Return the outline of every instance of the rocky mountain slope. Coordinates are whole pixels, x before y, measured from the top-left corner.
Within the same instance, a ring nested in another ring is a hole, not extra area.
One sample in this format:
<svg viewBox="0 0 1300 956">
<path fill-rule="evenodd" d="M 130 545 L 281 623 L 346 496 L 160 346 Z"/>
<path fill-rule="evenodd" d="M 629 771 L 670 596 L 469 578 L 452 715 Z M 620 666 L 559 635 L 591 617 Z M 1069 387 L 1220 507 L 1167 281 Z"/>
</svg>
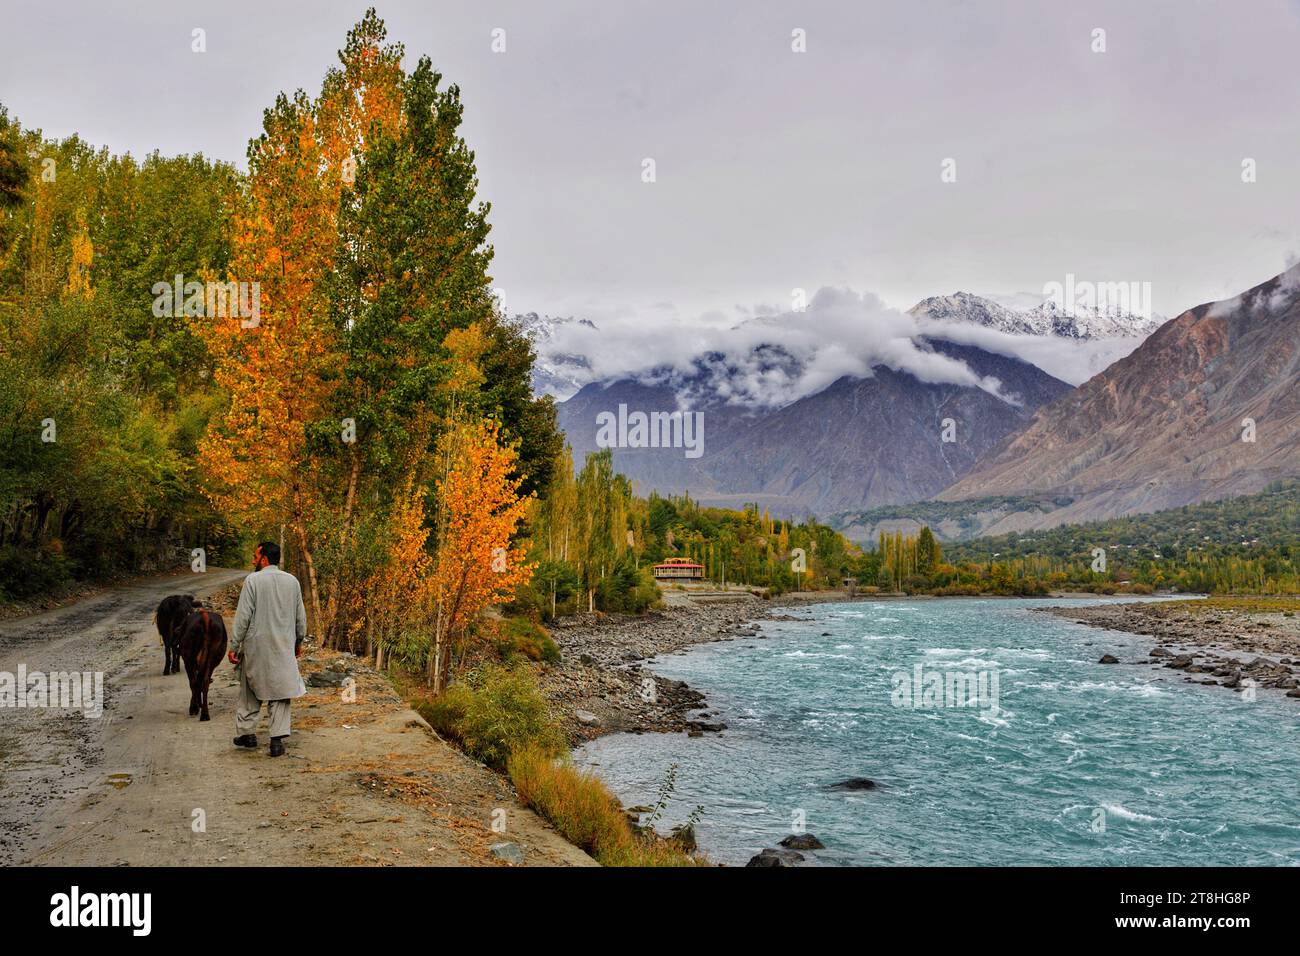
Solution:
<svg viewBox="0 0 1300 956">
<path fill-rule="evenodd" d="M 1009 514 L 986 532 L 996 533 L 1152 511 L 1259 491 L 1275 480 L 1300 475 L 1300 265 L 1230 300 L 1197 306 L 1165 324 L 1132 353 L 1057 401 L 1038 410 L 1030 423 L 937 498 L 948 502 L 1008 495 L 1062 495 L 1072 500 L 1065 508 Z"/>
<path fill-rule="evenodd" d="M 777 409 L 755 409 L 731 404 L 705 386 L 717 380 L 667 384 L 644 384 L 628 380 L 587 386 L 558 407 L 560 423 L 574 449 L 575 462 L 597 447 L 597 416 L 625 404 L 629 410 L 673 410 L 684 392 L 692 396 L 690 410 L 703 413 L 704 455 L 690 460 L 681 449 L 615 448 L 613 463 L 645 492 L 689 493 L 703 502 L 736 506 L 753 500 L 782 514 L 827 514 L 845 509 L 919 500 L 931 496 L 954 481 L 1008 433 L 1027 422 L 1035 409 L 1069 391 L 1069 386 L 1024 361 L 937 339 L 926 339 L 925 347 L 965 363 L 976 375 L 997 378 L 1005 399 L 978 387 L 924 382 L 909 373 L 878 364 L 868 378 L 843 377 L 825 389 Z M 944 419 L 951 419 L 950 441 L 944 441 Z"/>
</svg>

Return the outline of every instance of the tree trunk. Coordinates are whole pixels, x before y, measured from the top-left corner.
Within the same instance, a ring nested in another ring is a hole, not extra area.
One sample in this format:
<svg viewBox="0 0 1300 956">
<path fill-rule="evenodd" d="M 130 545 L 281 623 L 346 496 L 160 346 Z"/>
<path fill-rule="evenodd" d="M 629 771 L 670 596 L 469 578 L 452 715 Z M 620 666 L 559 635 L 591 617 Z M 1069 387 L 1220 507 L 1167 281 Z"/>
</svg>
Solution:
<svg viewBox="0 0 1300 956">
<path fill-rule="evenodd" d="M 339 537 L 339 553 L 342 558 L 349 537 L 360 467 L 360 459 L 356 451 L 355 445 L 350 445 L 351 464 Z M 337 649 L 341 648 L 344 627 L 340 626 L 339 613 L 340 592 L 343 585 L 344 572 L 340 566 L 331 580 L 326 609 L 326 617 L 329 622 L 330 632 L 327 638 L 329 646 Z"/>
<path fill-rule="evenodd" d="M 435 695 L 439 692 L 437 684 L 440 671 L 440 661 L 442 646 L 442 623 L 443 607 L 439 600 L 436 614 L 434 639 L 429 658 L 426 663 L 426 684 L 434 689 Z"/>
<path fill-rule="evenodd" d="M 293 528 L 303 564 L 307 571 L 309 596 L 309 609 L 311 613 L 311 625 L 318 635 L 323 624 L 317 576 L 312 551 L 308 541 L 302 510 L 301 492 L 295 485 L 294 494 L 294 523 Z"/>
</svg>

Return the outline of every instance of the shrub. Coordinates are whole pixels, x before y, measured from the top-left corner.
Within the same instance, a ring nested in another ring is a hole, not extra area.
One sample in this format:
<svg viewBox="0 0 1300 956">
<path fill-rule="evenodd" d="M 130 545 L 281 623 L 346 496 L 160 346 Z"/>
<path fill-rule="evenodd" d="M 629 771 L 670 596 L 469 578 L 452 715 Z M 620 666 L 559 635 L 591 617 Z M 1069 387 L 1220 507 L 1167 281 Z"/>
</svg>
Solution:
<svg viewBox="0 0 1300 956">
<path fill-rule="evenodd" d="M 450 686 L 437 698 L 419 700 L 414 705 L 417 712 L 428 722 L 439 735 L 459 742 L 461 738 L 461 727 L 474 692 L 467 685 L 458 683 Z"/>
<path fill-rule="evenodd" d="M 499 629 L 500 639 L 497 646 L 499 654 L 503 659 L 508 660 L 515 654 L 520 654 L 535 662 L 558 663 L 561 659 L 559 648 L 540 624 L 526 618 L 509 618 L 501 622 Z"/>
<path fill-rule="evenodd" d="M 619 560 L 610 572 L 596 585 L 596 604 L 603 611 L 631 613 L 641 613 L 659 605 L 661 601 L 661 593 L 648 568 L 637 569 L 627 558 Z"/>
<path fill-rule="evenodd" d="M 20 600 L 55 591 L 71 582 L 74 574 L 73 563 L 56 548 L 44 548 L 29 551 L 6 544 L 0 552 L 0 598 Z"/>
<path fill-rule="evenodd" d="M 420 712 L 436 730 L 458 741 L 469 754 L 494 769 L 504 769 L 512 749 L 532 745 L 544 752 L 559 753 L 565 740 L 551 717 L 547 703 L 532 674 L 526 669 L 489 665 L 483 669 L 472 684 L 453 684 L 439 698 L 420 704 Z"/>
</svg>

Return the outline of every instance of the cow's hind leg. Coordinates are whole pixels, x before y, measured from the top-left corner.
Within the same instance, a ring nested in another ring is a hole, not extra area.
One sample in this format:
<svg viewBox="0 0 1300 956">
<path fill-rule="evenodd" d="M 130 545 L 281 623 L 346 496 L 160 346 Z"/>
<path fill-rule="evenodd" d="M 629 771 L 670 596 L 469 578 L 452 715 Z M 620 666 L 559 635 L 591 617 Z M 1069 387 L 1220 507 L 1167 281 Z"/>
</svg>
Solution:
<svg viewBox="0 0 1300 956">
<path fill-rule="evenodd" d="M 210 721 L 208 702 L 211 680 L 211 672 L 207 671 L 204 675 L 202 692 L 201 693 L 201 714 L 200 721 Z"/>
</svg>

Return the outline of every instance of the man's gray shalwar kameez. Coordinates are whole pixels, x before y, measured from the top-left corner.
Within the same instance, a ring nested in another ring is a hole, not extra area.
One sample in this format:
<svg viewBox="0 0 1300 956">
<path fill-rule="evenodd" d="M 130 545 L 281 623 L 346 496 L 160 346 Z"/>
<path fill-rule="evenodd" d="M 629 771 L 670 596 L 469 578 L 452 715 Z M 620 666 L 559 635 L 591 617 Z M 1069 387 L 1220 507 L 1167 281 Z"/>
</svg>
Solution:
<svg viewBox="0 0 1300 956">
<path fill-rule="evenodd" d="M 239 599 L 235 617 L 231 650 L 239 657 L 240 689 L 236 712 L 236 734 L 254 734 L 260 715 L 262 703 L 267 701 L 272 738 L 290 734 L 290 700 L 306 693 L 297 665 L 294 645 L 307 634 L 306 612 L 298 579 L 275 565 L 268 565 L 246 577 Z"/>
</svg>

